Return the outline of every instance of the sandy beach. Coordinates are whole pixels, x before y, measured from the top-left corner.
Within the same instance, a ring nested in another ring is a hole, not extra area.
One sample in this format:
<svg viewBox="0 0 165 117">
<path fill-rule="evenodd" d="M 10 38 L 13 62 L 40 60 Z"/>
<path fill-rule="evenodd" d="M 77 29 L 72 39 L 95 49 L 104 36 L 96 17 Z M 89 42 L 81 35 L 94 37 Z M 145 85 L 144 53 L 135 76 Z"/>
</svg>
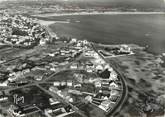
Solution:
<svg viewBox="0 0 165 117">
<path fill-rule="evenodd" d="M 68 21 L 48 21 L 42 20 L 38 20 L 39 24 L 43 25 L 44 26 L 48 26 L 55 23 L 71 23 Z"/>
</svg>

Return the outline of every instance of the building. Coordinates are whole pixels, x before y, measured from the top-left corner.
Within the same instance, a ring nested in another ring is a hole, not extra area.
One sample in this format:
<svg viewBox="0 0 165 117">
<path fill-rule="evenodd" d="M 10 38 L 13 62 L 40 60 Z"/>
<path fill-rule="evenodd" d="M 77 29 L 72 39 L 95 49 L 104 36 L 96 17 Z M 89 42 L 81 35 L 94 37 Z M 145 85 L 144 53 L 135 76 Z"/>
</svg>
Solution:
<svg viewBox="0 0 165 117">
<path fill-rule="evenodd" d="M 120 87 L 114 82 L 113 82 L 109 84 L 109 88 L 112 89 L 118 89 Z"/>
<path fill-rule="evenodd" d="M 49 91 L 56 93 L 57 93 L 58 89 L 55 87 L 53 86 L 49 88 Z"/>
<path fill-rule="evenodd" d="M 120 96 L 116 95 L 111 95 L 109 99 L 110 100 L 113 102 L 117 102 L 120 98 Z"/>
<path fill-rule="evenodd" d="M 73 86 L 73 82 L 69 80 L 70 81 L 66 81 L 68 82 L 66 83 L 68 87 L 72 87 Z"/>
<path fill-rule="evenodd" d="M 111 96 L 115 95 L 119 96 L 120 95 L 120 91 L 113 89 L 110 91 L 110 94 Z"/>
<path fill-rule="evenodd" d="M 61 83 L 58 81 L 56 81 L 52 84 L 56 87 L 61 86 Z"/>
<path fill-rule="evenodd" d="M 8 80 L 7 80 L 2 83 L 0 83 L 0 86 L 5 87 L 9 86 L 8 85 Z"/>
<path fill-rule="evenodd" d="M 94 68 L 98 71 L 103 71 L 104 69 L 102 65 L 98 65 Z"/>
<path fill-rule="evenodd" d="M 59 104 L 60 103 L 57 99 L 53 98 L 49 98 L 50 105 Z"/>
<path fill-rule="evenodd" d="M 110 75 L 109 79 L 115 81 L 119 79 L 117 78 L 118 76 L 116 72 L 114 71 L 113 70 L 110 74 Z"/>
<path fill-rule="evenodd" d="M 6 96 L 2 96 L 1 94 L 0 98 L 0 102 L 4 102 L 8 100 L 8 97 Z"/>
<path fill-rule="evenodd" d="M 114 107 L 115 105 L 115 103 L 110 101 L 111 100 L 105 100 L 107 101 L 103 101 L 99 106 L 99 108 L 100 108 L 105 111 L 107 112 L 109 109 Z"/>
<path fill-rule="evenodd" d="M 71 69 L 77 69 L 78 67 L 78 65 L 79 64 L 75 63 L 71 65 L 70 68 Z"/>
<path fill-rule="evenodd" d="M 102 84 L 101 85 L 101 81 L 97 81 L 94 83 L 96 88 L 101 88 Z"/>
<path fill-rule="evenodd" d="M 40 110 L 37 106 L 33 105 L 29 105 L 25 107 L 24 106 L 21 110 L 20 108 L 13 105 L 12 104 L 8 111 L 11 116 L 14 117 L 30 117 L 31 115 L 36 116 L 34 115 L 40 112 Z"/>
<path fill-rule="evenodd" d="M 72 87 L 73 86 L 73 82 L 69 80 L 67 81 L 60 81 L 62 82 L 58 81 L 56 81 L 52 84 L 56 87 L 63 86 Z"/>
</svg>

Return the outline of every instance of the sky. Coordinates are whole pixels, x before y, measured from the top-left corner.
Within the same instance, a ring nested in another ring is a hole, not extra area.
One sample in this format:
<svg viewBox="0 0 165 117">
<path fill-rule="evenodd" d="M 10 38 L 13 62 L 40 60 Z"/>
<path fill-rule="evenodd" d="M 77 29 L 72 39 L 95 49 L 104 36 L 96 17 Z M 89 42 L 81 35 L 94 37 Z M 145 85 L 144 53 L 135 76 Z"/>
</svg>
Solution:
<svg viewBox="0 0 165 117">
<path fill-rule="evenodd" d="M 106 4 L 106 2 L 110 4 L 111 3 L 115 3 L 120 4 L 118 3 L 128 4 L 136 6 L 137 5 L 146 6 L 150 6 L 163 7 L 161 6 L 165 7 L 165 0 L 63 0 L 64 1 L 79 1 L 90 2 L 88 1 L 93 2 L 105 2 Z M 62 1 L 62 0 L 58 0 L 61 1 Z"/>
<path fill-rule="evenodd" d="M 154 6 L 154 5 L 157 6 L 165 6 L 165 0 L 51 0 L 54 1 L 63 1 L 67 2 L 72 1 L 76 1 L 91 2 L 101 2 L 116 3 L 122 3 L 120 2 L 125 3 L 127 3 L 135 5 L 138 4 L 142 5 L 146 5 L 151 6 L 149 5 Z M 0 2 L 5 1 L 7 0 L 0 0 Z M 16 1 L 14 0 L 9 0 L 12 1 Z"/>
<path fill-rule="evenodd" d="M 152 2 L 152 3 L 155 2 L 156 3 L 156 2 L 160 2 L 160 1 L 163 2 L 164 1 L 165 4 L 165 0 L 61 0 L 61 1 L 101 1 L 104 2 L 104 1 L 107 2 L 108 1 L 108 2 L 121 2 L 122 1 L 122 2 L 132 2 L 133 3 L 143 2 L 146 3 L 147 2 L 149 3 Z M 1 1 L 7 1 L 7 0 L 0 0 L 0 3 Z M 12 0 L 11 0 L 12 1 Z M 13 0 L 14 1 L 14 0 Z"/>
</svg>

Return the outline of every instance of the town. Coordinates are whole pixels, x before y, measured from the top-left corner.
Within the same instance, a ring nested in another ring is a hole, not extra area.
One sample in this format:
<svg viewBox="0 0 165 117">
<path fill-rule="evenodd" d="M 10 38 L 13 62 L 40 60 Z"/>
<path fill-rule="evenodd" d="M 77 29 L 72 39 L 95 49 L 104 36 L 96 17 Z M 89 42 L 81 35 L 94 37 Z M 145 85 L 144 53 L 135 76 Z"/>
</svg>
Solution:
<svg viewBox="0 0 165 117">
<path fill-rule="evenodd" d="M 0 56 L 0 108 L 2 111 L 1 117 L 9 116 L 14 117 L 29 117 L 27 116 L 36 117 L 55 117 L 53 116 L 61 117 L 75 117 L 79 116 L 86 117 L 89 115 L 91 117 L 97 117 L 94 115 L 98 113 L 98 117 L 110 115 L 114 112 L 115 108 L 122 106 L 127 95 L 127 88 L 123 78 L 116 70 L 116 69 L 107 62 L 104 55 L 101 50 L 97 50 L 94 43 L 89 42 L 86 40 L 80 40 L 73 38 L 69 39 L 67 38 L 57 39 L 51 36 L 45 27 L 37 23 L 37 19 L 28 18 L 21 15 L 11 15 L 4 11 L 1 15 L 0 25 L 1 31 L 0 38 L 1 48 L 4 50 Z M 115 57 L 122 55 L 128 55 L 133 53 L 130 47 L 126 46 L 118 46 L 118 48 L 108 50 Z M 4 52 L 9 49 L 11 48 L 11 52 Z"/>
<path fill-rule="evenodd" d="M 19 47 L 30 48 L 35 46 L 39 44 L 42 44 L 49 40 L 49 36 L 46 31 L 41 25 L 37 23 L 37 21 L 31 19 L 23 16 L 17 15 L 11 16 L 8 14 L 5 13 L 5 12 L 0 14 L 1 15 L 0 22 L 0 42 L 6 44 L 13 46 Z"/>
</svg>

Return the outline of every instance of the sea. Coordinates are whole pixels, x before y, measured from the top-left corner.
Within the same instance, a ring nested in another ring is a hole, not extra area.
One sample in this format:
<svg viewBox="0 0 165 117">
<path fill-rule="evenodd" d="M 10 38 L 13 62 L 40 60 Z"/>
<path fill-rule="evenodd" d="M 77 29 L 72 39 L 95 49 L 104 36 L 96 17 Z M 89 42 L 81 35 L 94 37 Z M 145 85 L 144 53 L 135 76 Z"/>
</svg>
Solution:
<svg viewBox="0 0 165 117">
<path fill-rule="evenodd" d="M 71 23 L 57 23 L 50 25 L 50 27 L 57 35 L 62 36 L 66 36 L 79 39 L 86 39 L 86 40 L 98 43 L 109 44 L 137 44 L 141 46 L 148 46 L 148 51 L 155 54 L 160 54 L 165 53 L 165 15 L 161 14 L 119 14 L 115 15 L 84 15 L 62 16 L 54 16 L 50 17 L 42 18 L 43 20 L 60 21 L 68 21 Z"/>
</svg>

